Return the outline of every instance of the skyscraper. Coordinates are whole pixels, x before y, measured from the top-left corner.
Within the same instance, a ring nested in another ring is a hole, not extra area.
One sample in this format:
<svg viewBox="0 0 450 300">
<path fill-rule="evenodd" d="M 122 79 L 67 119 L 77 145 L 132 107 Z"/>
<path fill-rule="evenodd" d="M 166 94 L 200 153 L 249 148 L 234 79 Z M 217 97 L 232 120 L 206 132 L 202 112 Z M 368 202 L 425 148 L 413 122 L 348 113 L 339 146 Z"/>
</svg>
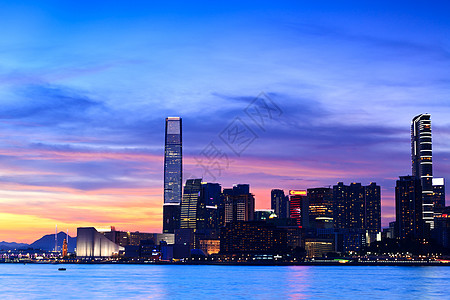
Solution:
<svg viewBox="0 0 450 300">
<path fill-rule="evenodd" d="M 333 192 L 331 188 L 311 188 L 307 190 L 307 194 L 309 201 L 309 222 L 311 227 L 318 228 L 333 228 Z"/>
<path fill-rule="evenodd" d="M 206 208 L 206 206 L 204 202 L 200 196 L 201 192 L 201 179 L 188 179 L 184 187 L 184 191 L 181 205 L 180 222 L 180 228 L 189 228 L 194 230 L 198 228 L 200 224 L 205 222 L 205 214 L 203 213 Z"/>
<path fill-rule="evenodd" d="M 290 218 L 295 219 L 297 224 L 300 228 L 304 228 L 309 227 L 309 203 L 306 190 L 289 190 L 289 200 Z"/>
<path fill-rule="evenodd" d="M 289 218 L 289 200 L 288 196 L 285 196 L 284 191 L 280 189 L 273 189 L 271 192 L 271 209 L 274 211 L 278 218 Z"/>
<path fill-rule="evenodd" d="M 334 227 L 340 229 L 360 229 L 365 230 L 369 233 L 375 234 L 381 231 L 381 203 L 380 186 L 373 183 L 367 186 L 362 186 L 361 183 L 352 183 L 348 186 L 344 185 L 341 181 L 337 185 L 333 186 L 334 218 Z"/>
<path fill-rule="evenodd" d="M 249 186 L 248 184 L 237 184 L 239 185 L 234 185 L 232 189 L 223 189 L 224 205 L 224 217 L 225 223 L 240 221 L 249 221 L 253 220 L 254 216 L 255 204 L 255 200 L 254 195 L 250 193 Z"/>
<path fill-rule="evenodd" d="M 433 188 L 432 181 L 433 177 L 432 158 L 432 143 L 431 120 L 430 114 L 421 114 L 413 118 L 411 126 L 411 145 L 412 167 L 412 175 L 416 178 L 420 180 L 422 189 L 422 218 L 431 230 L 434 228 L 434 219 Z"/>
<path fill-rule="evenodd" d="M 164 173 L 164 194 L 163 217 L 163 233 L 173 233 L 175 229 L 179 228 L 180 209 L 180 205 L 182 197 L 182 121 L 180 117 L 166 117 L 165 138 Z"/>
<path fill-rule="evenodd" d="M 432 182 L 433 186 L 433 202 L 435 210 L 435 214 L 437 212 L 441 213 L 445 206 L 445 182 L 444 178 L 433 178 Z"/>
<path fill-rule="evenodd" d="M 420 180 L 413 176 L 400 176 L 400 178 L 396 183 L 395 193 L 396 209 L 396 222 L 395 226 L 396 236 L 401 239 L 417 239 L 423 237 L 423 233 L 422 204 L 422 189 Z"/>
</svg>

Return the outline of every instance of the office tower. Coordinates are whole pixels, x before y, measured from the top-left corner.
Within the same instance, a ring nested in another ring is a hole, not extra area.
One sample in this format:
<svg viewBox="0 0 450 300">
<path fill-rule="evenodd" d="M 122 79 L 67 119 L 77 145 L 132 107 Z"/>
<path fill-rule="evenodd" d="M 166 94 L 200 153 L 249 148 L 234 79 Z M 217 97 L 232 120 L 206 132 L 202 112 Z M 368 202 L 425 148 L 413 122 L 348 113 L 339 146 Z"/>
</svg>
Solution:
<svg viewBox="0 0 450 300">
<path fill-rule="evenodd" d="M 444 178 L 433 178 L 432 182 L 433 186 L 433 202 L 435 210 L 435 214 L 437 212 L 441 213 L 445 206 L 445 183 Z"/>
<path fill-rule="evenodd" d="M 201 196 L 205 204 L 205 228 L 215 230 L 219 231 L 221 224 L 221 212 L 223 209 L 223 204 L 222 189 L 220 184 L 216 183 L 212 183 L 202 182 Z"/>
<path fill-rule="evenodd" d="M 333 228 L 333 193 L 331 188 L 311 188 L 307 190 L 307 194 L 309 201 L 309 222 L 311 227 L 316 228 Z"/>
<path fill-rule="evenodd" d="M 364 187 L 365 191 L 365 228 L 369 233 L 373 233 L 375 234 L 381 232 L 381 197 L 380 186 L 376 185 L 373 181 L 370 185 Z"/>
<path fill-rule="evenodd" d="M 254 195 L 250 193 L 249 186 L 248 184 L 237 184 L 239 185 L 234 185 L 232 189 L 223 189 L 224 205 L 224 217 L 225 223 L 233 222 L 238 221 L 250 221 L 254 219 L 255 202 Z"/>
<path fill-rule="evenodd" d="M 396 181 L 395 195 L 396 207 L 396 220 L 395 224 L 396 230 L 396 237 L 402 239 L 419 239 L 424 237 L 424 221 L 422 218 L 422 192 L 421 181 L 414 176 L 400 176 L 399 180 Z"/>
<path fill-rule="evenodd" d="M 411 145 L 412 167 L 412 175 L 420 180 L 422 188 L 422 218 L 431 230 L 434 228 L 433 190 L 432 180 L 433 176 L 432 159 L 432 143 L 431 120 L 431 116 L 428 114 L 421 114 L 413 118 L 411 126 Z"/>
<path fill-rule="evenodd" d="M 175 229 L 179 228 L 180 206 L 182 195 L 182 121 L 180 117 L 166 117 L 165 140 L 164 171 L 164 194 L 163 217 L 163 233 L 174 233 Z"/>
<path fill-rule="evenodd" d="M 344 185 L 341 181 L 337 185 L 333 186 L 334 227 L 340 229 L 359 229 L 368 231 L 368 233 L 377 233 L 381 231 L 381 202 L 380 187 L 373 183 L 367 186 L 362 186 L 361 183 L 352 183 L 348 186 Z"/>
<path fill-rule="evenodd" d="M 205 216 L 204 212 L 206 208 L 206 206 L 203 200 L 200 196 L 201 192 L 201 179 L 188 179 L 184 187 L 184 191 L 182 200 L 181 204 L 180 223 L 180 229 L 190 228 L 195 230 L 200 224 L 205 222 Z"/>
<path fill-rule="evenodd" d="M 217 183 L 210 183 L 202 182 L 201 179 L 188 179 L 184 187 L 184 191 L 181 205 L 180 224 L 180 228 L 184 229 L 188 228 L 193 229 L 197 234 L 200 230 L 204 236 L 209 234 L 204 230 L 219 230 L 219 224 L 218 205 L 220 204 L 221 196 L 221 186 Z"/>
<path fill-rule="evenodd" d="M 306 190 L 289 190 L 289 200 L 290 218 L 297 220 L 297 225 L 301 228 L 309 227 L 309 204 Z"/>
<path fill-rule="evenodd" d="M 283 190 L 279 189 L 273 189 L 271 192 L 271 209 L 274 211 L 278 218 L 289 218 L 289 197 L 285 195 Z"/>
</svg>

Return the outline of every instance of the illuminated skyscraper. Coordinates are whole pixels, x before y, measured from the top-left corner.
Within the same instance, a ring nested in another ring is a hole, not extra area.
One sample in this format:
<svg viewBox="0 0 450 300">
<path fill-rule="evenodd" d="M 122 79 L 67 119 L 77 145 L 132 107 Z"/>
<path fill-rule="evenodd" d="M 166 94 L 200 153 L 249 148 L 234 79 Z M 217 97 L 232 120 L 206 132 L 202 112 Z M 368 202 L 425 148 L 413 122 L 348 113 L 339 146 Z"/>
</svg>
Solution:
<svg viewBox="0 0 450 300">
<path fill-rule="evenodd" d="M 309 202 L 307 196 L 307 190 L 289 190 L 289 202 L 290 218 L 295 219 L 297 223 L 297 225 L 301 228 L 309 227 Z"/>
<path fill-rule="evenodd" d="M 434 191 L 433 201 L 435 210 L 434 212 L 438 211 L 440 214 L 445 207 L 445 182 L 444 178 L 433 178 L 433 193 Z"/>
<path fill-rule="evenodd" d="M 330 188 L 311 188 L 307 190 L 307 194 L 309 201 L 309 222 L 311 227 L 318 228 L 333 228 L 333 190 Z"/>
<path fill-rule="evenodd" d="M 380 186 L 373 183 L 367 186 L 362 186 L 361 183 L 351 183 L 349 186 L 345 185 L 340 181 L 337 185 L 333 186 L 333 197 L 334 207 L 333 211 L 334 217 L 334 227 L 338 229 L 359 229 L 368 231 L 370 233 L 377 233 L 381 231 L 381 201 Z"/>
<path fill-rule="evenodd" d="M 180 219 L 180 205 L 182 197 L 182 121 L 180 117 L 166 117 L 165 142 L 164 171 L 164 195 L 163 218 L 163 233 L 173 233 L 175 229 L 179 228 Z"/>
<path fill-rule="evenodd" d="M 396 236 L 401 239 L 419 239 L 423 237 L 424 232 L 424 222 L 422 218 L 422 192 L 420 180 L 413 176 L 400 176 L 400 179 L 396 183 L 395 193 L 396 209 Z"/>
<path fill-rule="evenodd" d="M 255 204 L 255 200 L 254 195 L 250 193 L 249 184 L 238 184 L 234 185 L 232 189 L 223 189 L 224 205 L 224 215 L 225 223 L 240 221 L 249 221 L 253 220 L 254 216 Z"/>
<path fill-rule="evenodd" d="M 205 222 L 205 214 L 202 212 L 206 210 L 206 205 L 203 200 L 201 196 L 201 187 L 202 189 L 201 179 L 188 179 L 184 187 L 184 192 L 181 207 L 180 224 L 180 228 L 189 228 L 194 230 L 198 228 L 200 224 Z"/>
<path fill-rule="evenodd" d="M 271 192 L 271 209 L 274 211 L 278 218 L 289 218 L 289 197 L 285 195 L 283 190 L 277 189 L 273 189 Z"/>
<path fill-rule="evenodd" d="M 411 139 L 412 175 L 416 178 L 420 180 L 422 188 L 422 218 L 428 226 L 432 229 L 434 228 L 433 186 L 432 181 L 433 177 L 432 158 L 432 143 L 431 120 L 430 114 L 421 114 L 413 118 L 411 126 Z"/>
</svg>

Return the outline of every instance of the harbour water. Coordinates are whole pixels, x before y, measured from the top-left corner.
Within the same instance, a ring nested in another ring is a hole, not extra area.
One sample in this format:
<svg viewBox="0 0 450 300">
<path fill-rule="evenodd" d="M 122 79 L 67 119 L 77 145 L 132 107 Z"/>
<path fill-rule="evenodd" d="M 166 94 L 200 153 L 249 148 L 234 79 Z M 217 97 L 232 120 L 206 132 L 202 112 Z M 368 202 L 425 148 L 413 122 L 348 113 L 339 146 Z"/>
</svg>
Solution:
<svg viewBox="0 0 450 300">
<path fill-rule="evenodd" d="M 380 266 L 225 266 L 203 265 L 81 265 L 71 264 L 67 265 L 35 264 L 0 264 L 0 299 L 181 299 L 312 299 L 448 299 L 450 295 L 450 267 L 424 266 L 420 267 Z M 58 268 L 67 268 L 60 272 Z"/>
</svg>

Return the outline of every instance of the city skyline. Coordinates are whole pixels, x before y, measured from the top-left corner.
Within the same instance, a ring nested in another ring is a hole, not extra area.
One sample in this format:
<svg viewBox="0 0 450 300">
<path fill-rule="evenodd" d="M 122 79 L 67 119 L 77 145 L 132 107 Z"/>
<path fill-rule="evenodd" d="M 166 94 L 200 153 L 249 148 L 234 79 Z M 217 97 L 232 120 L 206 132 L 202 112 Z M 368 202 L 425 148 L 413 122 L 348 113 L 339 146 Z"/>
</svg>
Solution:
<svg viewBox="0 0 450 300">
<path fill-rule="evenodd" d="M 43 1 L 39 7 L 31 2 L 21 4 L 1 4 L 0 89 L 2 135 L 0 141 L 0 240 L 26 242 L 50 232 L 55 224 L 75 235 L 76 227 L 96 225 L 114 225 L 122 230 L 161 232 L 163 193 L 164 119 L 169 115 L 183 117 L 183 156 L 185 179 L 203 175 L 199 162 L 211 142 L 230 157 L 229 165 L 222 173 L 204 179 L 228 187 L 238 183 L 250 184 L 257 208 L 270 208 L 271 189 L 294 190 L 360 182 L 364 185 L 374 182 L 381 186 L 383 228 L 395 218 L 395 184 L 398 177 L 411 174 L 410 131 L 411 119 L 418 114 L 430 113 L 433 121 L 433 147 L 434 176 L 450 178 L 450 144 L 448 86 L 449 53 L 447 3 L 425 8 L 419 5 L 381 4 L 366 5 L 353 3 L 320 5 L 285 2 L 274 4 L 263 2 L 257 6 L 245 4 L 189 6 L 180 4 L 177 8 L 140 3 L 134 8 L 114 4 L 107 8 L 95 6 L 59 4 Z M 223 140 L 223 133 L 237 117 L 255 134 L 248 147 L 235 152 Z M 264 101 L 271 101 L 279 110 L 274 118 L 260 125 L 245 111 L 262 91 Z"/>
</svg>

